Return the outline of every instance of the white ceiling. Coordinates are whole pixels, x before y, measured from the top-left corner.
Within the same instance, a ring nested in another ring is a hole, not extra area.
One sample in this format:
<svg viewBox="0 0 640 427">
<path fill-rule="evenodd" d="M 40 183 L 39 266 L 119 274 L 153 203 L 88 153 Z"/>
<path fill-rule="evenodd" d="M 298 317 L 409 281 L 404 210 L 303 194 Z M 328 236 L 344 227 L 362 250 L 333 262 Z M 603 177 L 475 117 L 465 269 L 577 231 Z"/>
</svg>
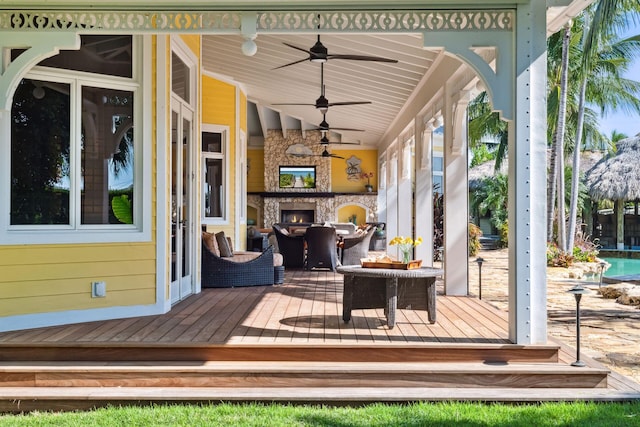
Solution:
<svg viewBox="0 0 640 427">
<path fill-rule="evenodd" d="M 384 57 L 397 60 L 397 63 L 330 59 L 324 66 L 325 95 L 329 102 L 369 101 L 373 104 L 348 106 L 331 106 L 325 118 L 331 127 L 363 129 L 367 132 L 339 131 L 345 141 L 359 140 L 367 144 L 375 145 L 406 102 L 437 56 L 439 52 L 422 48 L 422 36 L 417 34 L 389 35 L 322 34 L 320 39 L 331 54 L 352 54 Z M 251 58 L 242 54 L 241 45 L 244 40 L 241 36 L 222 36 L 208 35 L 203 37 L 203 69 L 239 82 L 247 93 L 249 100 L 261 106 L 295 119 L 290 124 L 305 129 L 317 127 L 324 117 L 312 106 L 276 106 L 277 103 L 314 103 L 321 93 L 321 65 L 307 60 L 281 69 L 277 67 L 308 57 L 304 52 L 285 46 L 285 42 L 308 50 L 316 41 L 316 34 L 288 34 L 284 35 L 259 35 L 255 41 L 258 47 L 257 53 Z M 277 119 L 269 128 L 279 124 Z"/>
</svg>

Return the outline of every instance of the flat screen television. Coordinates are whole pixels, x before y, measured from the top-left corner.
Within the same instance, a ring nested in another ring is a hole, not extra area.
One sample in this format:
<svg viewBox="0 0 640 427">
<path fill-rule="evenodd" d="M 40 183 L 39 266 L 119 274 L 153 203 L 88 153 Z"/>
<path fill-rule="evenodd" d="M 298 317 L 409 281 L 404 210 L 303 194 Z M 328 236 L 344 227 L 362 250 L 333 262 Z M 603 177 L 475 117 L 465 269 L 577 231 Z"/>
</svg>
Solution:
<svg viewBox="0 0 640 427">
<path fill-rule="evenodd" d="M 316 188 L 316 166 L 279 166 L 279 188 Z"/>
</svg>

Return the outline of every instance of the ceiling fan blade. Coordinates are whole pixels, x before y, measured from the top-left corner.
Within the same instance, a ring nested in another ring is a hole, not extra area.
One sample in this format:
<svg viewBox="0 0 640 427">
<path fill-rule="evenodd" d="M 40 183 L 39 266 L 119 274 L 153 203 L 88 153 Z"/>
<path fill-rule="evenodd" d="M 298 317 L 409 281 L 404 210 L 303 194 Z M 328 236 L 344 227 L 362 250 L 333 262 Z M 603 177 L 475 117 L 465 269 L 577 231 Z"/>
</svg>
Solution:
<svg viewBox="0 0 640 427">
<path fill-rule="evenodd" d="M 315 106 L 315 104 L 307 103 L 275 103 L 270 105 L 283 105 L 300 106 Z"/>
<path fill-rule="evenodd" d="M 303 62 L 307 61 L 308 59 L 306 58 L 304 59 L 303 59 L 286 64 L 275 68 L 273 70 L 281 69 L 282 68 L 297 64 Z"/>
<path fill-rule="evenodd" d="M 370 101 L 348 101 L 344 102 L 335 102 L 327 104 L 330 106 L 340 106 L 359 105 L 372 104 L 372 102 Z"/>
<path fill-rule="evenodd" d="M 387 58 L 371 56 L 361 55 L 337 54 L 331 54 L 326 57 L 329 59 L 357 60 L 364 61 L 386 62 L 387 63 L 397 63 L 398 60 Z"/>
<path fill-rule="evenodd" d="M 336 130 L 343 131 L 364 132 L 366 130 L 360 129 L 347 128 L 329 127 L 322 127 L 322 126 L 315 129 L 313 130 L 328 131 L 332 131 Z"/>
<path fill-rule="evenodd" d="M 286 42 L 283 42 L 283 44 L 294 49 L 304 52 L 310 55 L 312 55 L 312 53 L 310 50 L 302 48 Z M 304 59 L 307 60 L 307 59 L 308 58 Z"/>
<path fill-rule="evenodd" d="M 330 154 L 329 157 L 340 159 L 345 159 L 344 157 L 333 154 Z"/>
</svg>

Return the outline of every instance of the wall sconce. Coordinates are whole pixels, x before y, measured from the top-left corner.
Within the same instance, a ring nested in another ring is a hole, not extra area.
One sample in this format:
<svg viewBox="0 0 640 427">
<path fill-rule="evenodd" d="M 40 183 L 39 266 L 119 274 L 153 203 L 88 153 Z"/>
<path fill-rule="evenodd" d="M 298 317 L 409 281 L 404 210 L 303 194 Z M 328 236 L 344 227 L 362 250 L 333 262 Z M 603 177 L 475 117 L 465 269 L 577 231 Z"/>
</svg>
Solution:
<svg viewBox="0 0 640 427">
<path fill-rule="evenodd" d="M 566 292 L 573 294 L 575 298 L 576 304 L 576 361 L 570 364 L 571 366 L 578 367 L 582 367 L 586 366 L 585 363 L 580 360 L 580 303 L 582 295 L 590 292 L 578 284 Z"/>
</svg>

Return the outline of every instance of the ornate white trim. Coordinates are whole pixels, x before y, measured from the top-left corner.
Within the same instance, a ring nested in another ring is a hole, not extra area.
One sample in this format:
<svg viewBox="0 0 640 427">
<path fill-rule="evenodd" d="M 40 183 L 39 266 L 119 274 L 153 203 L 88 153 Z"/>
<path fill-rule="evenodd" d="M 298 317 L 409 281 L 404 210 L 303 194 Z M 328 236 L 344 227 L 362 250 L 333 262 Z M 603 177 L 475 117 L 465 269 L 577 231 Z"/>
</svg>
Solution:
<svg viewBox="0 0 640 427">
<path fill-rule="evenodd" d="M 453 31 L 514 31 L 515 11 L 511 9 L 495 9 L 488 10 L 361 11 L 336 11 L 332 12 L 284 11 L 255 12 L 256 27 L 257 31 L 263 33 L 289 31 L 302 32 L 325 32 L 330 31 L 353 32 L 390 32 Z M 23 30 L 48 30 L 102 32 L 108 31 L 149 32 L 155 33 L 162 32 L 241 33 L 243 16 L 247 19 L 248 12 L 237 12 L 227 11 L 217 12 L 137 11 L 116 12 L 106 11 L 36 11 L 14 10 L 0 12 L 0 29 Z"/>
</svg>

